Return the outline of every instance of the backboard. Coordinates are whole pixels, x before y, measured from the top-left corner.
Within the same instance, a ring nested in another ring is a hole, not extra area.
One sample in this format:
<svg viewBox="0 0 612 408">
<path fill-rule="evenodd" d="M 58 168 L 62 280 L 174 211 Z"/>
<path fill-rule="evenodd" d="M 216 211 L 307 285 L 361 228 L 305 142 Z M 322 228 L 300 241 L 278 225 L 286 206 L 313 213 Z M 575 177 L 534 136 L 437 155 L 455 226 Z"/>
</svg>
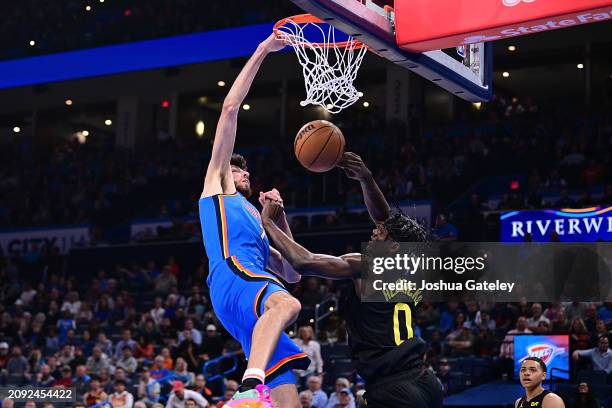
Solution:
<svg viewBox="0 0 612 408">
<path fill-rule="evenodd" d="M 492 44 L 479 43 L 466 45 L 462 57 L 453 49 L 449 51 L 437 50 L 420 53 L 415 53 L 404 50 L 397 44 L 395 13 L 391 7 L 381 7 L 371 0 L 291 0 L 297 5 L 307 12 L 318 17 L 369 46 L 370 50 L 387 59 L 418 74 L 457 96 L 472 102 L 489 101 L 492 96 Z"/>
</svg>

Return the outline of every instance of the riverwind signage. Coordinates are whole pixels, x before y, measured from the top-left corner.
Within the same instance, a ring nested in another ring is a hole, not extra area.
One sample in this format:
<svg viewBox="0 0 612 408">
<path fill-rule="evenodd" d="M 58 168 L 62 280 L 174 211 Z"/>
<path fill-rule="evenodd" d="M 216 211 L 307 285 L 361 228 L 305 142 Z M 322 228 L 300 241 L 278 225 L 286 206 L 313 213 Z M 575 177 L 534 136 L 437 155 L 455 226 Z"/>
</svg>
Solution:
<svg viewBox="0 0 612 408">
<path fill-rule="evenodd" d="M 595 207 L 583 209 L 573 209 L 526 211 L 517 211 L 505 212 L 500 216 L 501 224 L 501 242 L 521 242 L 525 240 L 526 234 L 530 234 L 533 241 L 540 242 L 551 241 L 551 236 L 555 232 L 560 242 L 612 241 L 612 206 L 608 207 Z"/>
</svg>

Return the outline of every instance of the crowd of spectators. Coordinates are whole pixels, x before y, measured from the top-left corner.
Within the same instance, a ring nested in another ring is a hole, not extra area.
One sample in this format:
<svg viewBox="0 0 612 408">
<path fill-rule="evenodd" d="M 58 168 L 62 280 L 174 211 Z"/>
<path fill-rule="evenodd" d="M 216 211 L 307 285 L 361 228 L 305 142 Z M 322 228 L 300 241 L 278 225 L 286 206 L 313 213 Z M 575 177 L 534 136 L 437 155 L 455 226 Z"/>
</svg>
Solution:
<svg viewBox="0 0 612 408">
<path fill-rule="evenodd" d="M 223 384 L 206 382 L 204 364 L 226 353 L 240 352 L 240 347 L 222 328 L 211 309 L 205 286 L 206 267 L 191 272 L 181 267 L 182 261 L 172 257 L 160 267 L 153 261 L 128 267 L 118 266 L 111 271 L 101 269 L 85 282 L 62 274 L 63 267 L 41 260 L 39 271 L 47 269 L 47 275 L 24 273 L 27 269 L 22 260 L 1 259 L 0 267 L 0 385 L 75 386 L 78 400 L 89 406 L 108 400 L 113 407 L 152 406 L 161 402 L 172 405 L 176 399 L 193 399 L 197 407 L 215 403 L 231 397 L 237 386 L 240 369 L 227 377 Z M 612 325 L 612 303 L 529 303 L 525 301 L 518 303 L 438 303 L 424 302 L 419 306 L 414 319 L 415 334 L 428 340 L 427 368 L 435 371 L 448 393 L 457 392 L 449 383 L 455 369 L 453 361 L 466 357 L 485 358 L 494 368 L 492 378 L 512 377 L 513 368 L 513 336 L 523 333 L 569 334 L 575 369 L 591 368 L 612 373 L 612 351 L 608 350 Z M 362 396 L 363 383 L 350 368 L 341 374 L 326 358 L 325 348 L 346 342 L 344 315 L 347 290 L 352 288 L 344 282 L 308 278 L 293 287 L 292 292 L 302 302 L 303 312 L 299 321 L 303 326 L 293 334 L 296 342 L 305 349 L 313 362 L 308 369 L 295 373 L 303 392 L 299 395 L 306 407 L 328 408 L 357 406 Z M 321 322 L 319 333 L 315 334 L 309 322 L 314 306 L 331 297 L 339 298 L 339 312 Z"/>
<path fill-rule="evenodd" d="M 610 181 L 612 130 L 609 115 L 596 115 L 562 120 L 558 114 L 545 115 L 533 112 L 507 117 L 493 111 L 483 121 L 413 134 L 400 127 L 382 126 L 377 117 L 351 117 L 351 121 L 338 118 L 338 124 L 350 138 L 349 149 L 362 155 L 388 199 L 394 203 L 403 199 L 428 199 L 442 210 L 468 188 L 486 176 L 516 174 L 528 180 L 523 186 L 511 189 L 506 185 L 498 187 L 499 199 L 491 206 L 489 198 L 474 194 L 467 210 L 479 215 L 482 211 L 557 206 L 590 206 L 596 204 L 609 204 L 612 200 L 612 185 Z M 33 147 L 15 146 L 0 153 L 5 164 L 0 171 L 0 227 L 91 223 L 104 226 L 124 224 L 135 218 L 197 216 L 197 199 L 200 193 L 202 175 L 210 153 L 210 143 L 195 140 L 188 142 L 180 140 L 136 152 L 117 151 L 60 140 L 48 150 L 38 151 Z M 248 160 L 253 191 L 264 191 L 274 187 L 280 190 L 288 208 L 333 204 L 338 210 L 327 222 L 334 226 L 347 222 L 345 206 L 363 203 L 359 185 L 346 177 L 324 177 L 306 172 L 281 145 L 263 142 L 261 146 L 241 146 Z M 574 191 L 583 191 L 582 196 L 575 202 L 570 195 Z M 596 197 L 591 196 L 591 189 L 598 189 Z M 554 199 L 545 198 L 552 192 Z"/>
</svg>

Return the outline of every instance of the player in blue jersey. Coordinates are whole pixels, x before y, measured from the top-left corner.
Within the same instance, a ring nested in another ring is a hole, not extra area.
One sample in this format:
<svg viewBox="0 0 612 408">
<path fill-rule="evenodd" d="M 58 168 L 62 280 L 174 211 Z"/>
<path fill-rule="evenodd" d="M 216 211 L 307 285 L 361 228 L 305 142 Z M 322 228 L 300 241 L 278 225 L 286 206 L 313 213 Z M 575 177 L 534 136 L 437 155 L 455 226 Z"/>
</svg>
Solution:
<svg viewBox="0 0 612 408">
<path fill-rule="evenodd" d="M 199 205 L 204 244 L 209 260 L 209 275 L 207 281 L 213 306 L 218 317 L 230 334 L 240 342 L 249 360 L 240 390 L 226 406 L 238 407 L 252 401 L 271 403 L 270 397 L 279 408 L 300 407 L 292 368 L 306 369 L 310 362 L 307 355 L 282 331 L 295 321 L 301 308 L 300 302 L 286 291 L 277 274 L 289 282 L 296 282 L 300 277 L 276 251 L 271 249 L 258 212 L 247 200 L 251 193 L 249 177 L 244 158 L 232 154 L 235 142 L 238 113 L 260 66 L 267 55 L 283 48 L 284 44 L 273 35 L 262 42 L 237 77 L 224 102 L 214 141 L 211 159 L 207 171 Z M 269 199 L 282 204 L 281 196 L 275 190 L 260 196 L 260 200 Z M 280 224 L 288 232 L 286 220 Z"/>
</svg>

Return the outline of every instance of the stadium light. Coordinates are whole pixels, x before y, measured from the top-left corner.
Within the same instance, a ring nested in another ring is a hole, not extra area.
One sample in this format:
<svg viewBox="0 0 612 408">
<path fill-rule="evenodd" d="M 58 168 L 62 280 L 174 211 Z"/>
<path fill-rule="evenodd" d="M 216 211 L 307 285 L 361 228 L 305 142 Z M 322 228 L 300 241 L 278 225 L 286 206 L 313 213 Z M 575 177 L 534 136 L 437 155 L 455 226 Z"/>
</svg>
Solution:
<svg viewBox="0 0 612 408">
<path fill-rule="evenodd" d="M 511 46 L 508 46 L 508 50 L 512 52 L 516 51 L 517 47 L 513 45 L 509 45 Z"/>
<path fill-rule="evenodd" d="M 582 69 L 584 68 L 584 64 L 580 63 L 578 65 L 577 63 L 577 67 L 578 69 Z"/>
<path fill-rule="evenodd" d="M 99 3 L 104 3 L 104 0 L 98 0 L 101 2 Z"/>
<path fill-rule="evenodd" d="M 328 104 L 326 105 L 327 109 L 332 109 L 333 107 L 333 105 L 332 104 Z"/>
<path fill-rule="evenodd" d="M 85 8 L 86 11 L 88 12 L 92 10 L 92 7 L 89 5 L 88 4 Z"/>
<path fill-rule="evenodd" d="M 333 306 L 329 308 L 329 311 L 332 312 L 334 311 L 334 307 Z"/>
<path fill-rule="evenodd" d="M 217 82 L 217 85 L 220 87 L 224 87 L 226 84 L 226 82 L 222 80 L 221 80 Z"/>
<path fill-rule="evenodd" d="M 82 133 L 82 135 L 86 137 L 89 136 L 89 131 L 85 130 L 84 130 L 80 133 Z"/>
<path fill-rule="evenodd" d="M 73 101 L 70 99 L 66 99 L 65 102 L 66 105 L 69 106 L 73 105 Z"/>
<path fill-rule="evenodd" d="M 104 123 L 105 123 L 106 126 L 111 126 L 112 124 L 112 120 L 110 119 L 106 119 Z"/>
<path fill-rule="evenodd" d="M 207 103 L 208 99 L 206 96 L 202 96 L 197 99 L 198 104 L 203 105 L 205 105 Z"/>
<path fill-rule="evenodd" d="M 20 133 L 21 131 L 20 127 L 19 126 L 15 126 L 13 129 L 13 132 L 16 133 Z"/>
<path fill-rule="evenodd" d="M 364 93 L 362 92 L 358 92 L 358 96 L 361 97 L 365 96 L 364 95 Z"/>
<path fill-rule="evenodd" d="M 205 130 L 205 125 L 203 121 L 201 120 L 199 120 L 196 124 L 195 129 L 196 135 L 200 138 L 204 136 Z"/>
<path fill-rule="evenodd" d="M 242 107 L 245 111 L 249 111 L 251 108 L 252 107 L 248 104 L 244 104 Z"/>
<path fill-rule="evenodd" d="M 34 45 L 35 47 L 36 43 L 34 40 L 30 40 L 32 41 L 29 41 L 29 45 L 33 47 Z"/>
<path fill-rule="evenodd" d="M 311 324 L 315 322 L 315 320 L 314 319 L 310 319 L 309 321 Z"/>
<path fill-rule="evenodd" d="M 506 78 L 510 77 L 510 73 L 506 71 L 505 70 L 502 74 L 503 77 Z"/>
<path fill-rule="evenodd" d="M 366 101 L 364 102 L 363 103 L 363 107 L 368 108 L 370 105 L 370 103 Z"/>
</svg>

